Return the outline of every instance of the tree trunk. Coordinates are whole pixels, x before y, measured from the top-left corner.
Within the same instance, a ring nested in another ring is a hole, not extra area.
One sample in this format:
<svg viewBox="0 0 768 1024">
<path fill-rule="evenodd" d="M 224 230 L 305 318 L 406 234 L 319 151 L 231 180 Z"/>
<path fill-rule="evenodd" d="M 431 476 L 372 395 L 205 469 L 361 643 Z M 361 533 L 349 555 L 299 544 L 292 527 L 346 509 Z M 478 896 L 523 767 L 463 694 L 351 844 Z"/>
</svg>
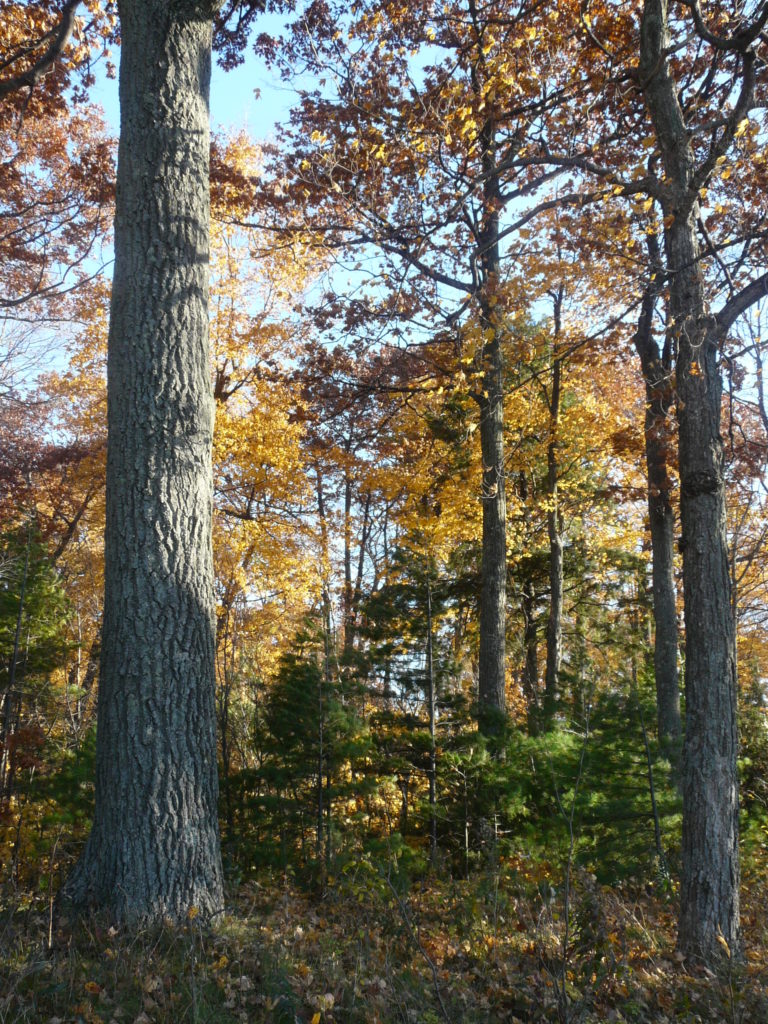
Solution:
<svg viewBox="0 0 768 1024">
<path fill-rule="evenodd" d="M 218 724 L 221 752 L 221 778 L 226 824 L 226 841 L 231 844 L 234 837 L 234 813 L 230 775 L 232 755 L 230 740 L 230 709 L 236 659 L 234 627 L 230 628 L 235 615 L 235 610 L 231 602 L 224 612 L 224 623 L 223 634 L 217 626 L 217 642 L 217 649 L 221 665 L 217 690 L 218 706 Z"/>
<path fill-rule="evenodd" d="M 344 625 L 343 636 L 343 655 L 346 661 L 352 655 L 354 643 L 354 621 L 353 598 L 352 569 L 352 481 L 350 469 L 348 465 L 345 469 L 344 492 L 344 571 L 343 616 Z M 348 448 L 346 454 L 349 459 L 350 452 Z"/>
<path fill-rule="evenodd" d="M 554 296 L 554 329 L 553 346 L 552 389 L 549 401 L 549 441 L 547 449 L 547 488 L 548 502 L 547 517 L 549 548 L 549 577 L 550 591 L 549 614 L 547 626 L 547 652 L 545 678 L 544 711 L 545 722 L 551 723 L 557 706 L 562 650 L 563 578 L 563 549 L 558 502 L 558 438 L 561 397 L 562 357 L 559 350 L 559 343 L 562 327 L 562 304 L 565 290 L 561 284 Z"/>
<path fill-rule="evenodd" d="M 426 656 L 428 712 L 430 745 L 429 750 L 429 773 L 430 841 L 430 862 L 432 867 L 436 867 L 437 857 L 437 818 L 436 795 L 436 771 L 437 761 L 436 738 L 436 720 L 437 714 L 435 677 L 433 655 L 433 638 L 432 593 L 430 582 L 427 578 L 427 623 Z"/>
<path fill-rule="evenodd" d="M 10 804 L 13 793 L 13 784 L 16 764 L 15 749 L 11 742 L 13 734 L 18 730 L 22 698 L 20 690 L 17 686 L 17 675 L 20 665 L 19 661 L 21 634 L 26 612 L 26 592 L 28 580 L 32 535 L 32 520 L 28 521 L 24 564 L 19 595 L 19 603 L 14 634 L 14 640 L 8 675 L 8 683 L 2 698 L 2 724 L 0 728 L 0 811 L 4 811 Z"/>
<path fill-rule="evenodd" d="M 541 725 L 538 686 L 539 667 L 538 662 L 538 635 L 536 609 L 537 597 L 533 573 L 533 566 L 529 564 L 522 586 L 522 599 L 521 606 L 524 628 L 523 637 L 524 659 L 521 675 L 521 686 L 527 709 L 527 725 L 529 735 L 537 735 Z M 528 494 L 528 480 L 524 470 L 518 474 L 518 494 L 522 505 L 524 528 L 527 536 L 530 529 L 530 518 L 527 504 Z"/>
<path fill-rule="evenodd" d="M 651 271 L 653 280 L 646 290 L 634 342 L 640 359 L 645 384 L 646 400 L 644 431 L 647 481 L 647 497 L 651 542 L 653 613 L 655 630 L 654 649 L 654 665 L 659 743 L 673 752 L 682 731 L 680 709 L 678 671 L 678 635 L 676 593 L 674 567 L 675 543 L 675 516 L 671 501 L 671 485 L 668 469 L 669 436 L 671 428 L 669 413 L 672 402 L 671 353 L 669 344 L 661 353 L 654 338 L 652 322 L 655 302 L 661 286 L 662 271 L 659 265 L 658 243 L 655 236 L 649 236 L 649 249 L 652 259 Z"/>
<path fill-rule="evenodd" d="M 720 417 L 721 383 L 717 347 L 708 339 L 694 225 L 687 223 L 669 229 L 666 254 L 673 273 L 670 290 L 672 314 L 678 341 L 677 374 L 684 599 L 686 641 L 685 652 L 686 731 L 683 755 L 683 813 L 681 910 L 679 940 L 682 950 L 711 959 L 720 951 L 717 938 L 720 933 L 735 953 L 739 943 L 739 913 L 737 676 L 726 531 L 726 509 Z"/>
<path fill-rule="evenodd" d="M 662 153 L 666 178 L 663 200 L 672 339 L 677 348 L 676 368 L 686 644 L 686 731 L 683 756 L 683 817 L 681 906 L 678 941 L 684 953 L 714 961 L 720 954 L 720 936 L 735 954 L 739 945 L 739 897 L 736 661 L 728 566 L 723 450 L 720 428 L 721 381 L 717 347 L 706 310 L 696 228 L 699 190 L 694 180 L 694 157 L 666 54 L 668 41 L 666 0 L 645 0 L 641 39 L 640 79 Z"/>
<path fill-rule="evenodd" d="M 524 661 L 521 684 L 527 707 L 528 730 L 530 735 L 536 734 L 540 726 L 540 714 L 538 688 L 538 635 L 536 611 L 537 597 L 533 580 L 530 576 L 524 581 L 522 595 L 522 608 L 524 624 L 523 642 L 524 646 Z"/>
<path fill-rule="evenodd" d="M 120 136 L 115 233 L 115 263 L 109 341 L 107 507 L 105 543 L 105 597 L 98 718 L 95 816 L 88 843 L 62 894 L 66 904 L 104 909 L 114 919 L 136 923 L 183 920 L 192 906 L 208 917 L 222 908 L 222 878 L 218 827 L 214 684 L 215 637 L 211 537 L 212 494 L 211 449 L 214 412 L 208 359 L 209 157 L 208 104 L 213 3 L 190 0 L 121 0 Z"/>
<path fill-rule="evenodd" d="M 480 296 L 481 318 L 484 339 L 483 352 L 483 395 L 480 401 L 480 428 L 483 469 L 482 492 L 482 536 L 479 667 L 479 700 L 478 719 L 481 730 L 487 735 L 498 733 L 502 728 L 506 711 L 505 648 L 506 614 L 506 508 L 505 483 L 502 328 L 496 291 L 499 283 L 499 211 L 502 206 L 492 125 L 488 124 L 482 133 L 485 217 L 479 243 L 483 290 Z"/>
<path fill-rule="evenodd" d="M 675 518 L 669 491 L 670 486 L 666 458 L 666 444 L 662 435 L 669 427 L 660 423 L 653 393 L 646 379 L 646 393 L 645 440 L 652 569 L 653 612 L 655 629 L 654 644 L 654 669 L 656 693 L 658 738 L 662 746 L 674 745 L 681 735 L 682 729 L 680 707 L 678 671 L 678 630 L 674 560 L 675 554 Z"/>
</svg>

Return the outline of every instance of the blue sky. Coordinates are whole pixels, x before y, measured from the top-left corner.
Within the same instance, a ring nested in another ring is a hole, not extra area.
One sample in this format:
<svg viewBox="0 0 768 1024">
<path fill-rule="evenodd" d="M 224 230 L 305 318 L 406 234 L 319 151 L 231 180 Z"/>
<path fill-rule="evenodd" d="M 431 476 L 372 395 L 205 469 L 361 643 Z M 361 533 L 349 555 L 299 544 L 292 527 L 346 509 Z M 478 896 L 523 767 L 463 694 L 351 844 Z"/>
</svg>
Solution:
<svg viewBox="0 0 768 1024">
<path fill-rule="evenodd" d="M 267 140 L 272 137 L 275 125 L 287 119 L 291 107 L 296 101 L 296 94 L 289 84 L 282 81 L 249 48 L 244 64 L 232 71 L 225 72 L 214 62 L 211 93 L 211 126 L 214 131 L 245 130 L 256 140 Z M 118 81 L 108 79 L 102 69 L 102 65 L 96 65 L 96 85 L 91 91 L 91 99 L 103 107 L 108 123 L 116 135 L 119 130 Z M 258 30 L 279 33 L 284 23 L 284 17 L 264 15 L 258 26 Z M 113 55 L 116 64 L 119 59 L 119 52 Z"/>
</svg>

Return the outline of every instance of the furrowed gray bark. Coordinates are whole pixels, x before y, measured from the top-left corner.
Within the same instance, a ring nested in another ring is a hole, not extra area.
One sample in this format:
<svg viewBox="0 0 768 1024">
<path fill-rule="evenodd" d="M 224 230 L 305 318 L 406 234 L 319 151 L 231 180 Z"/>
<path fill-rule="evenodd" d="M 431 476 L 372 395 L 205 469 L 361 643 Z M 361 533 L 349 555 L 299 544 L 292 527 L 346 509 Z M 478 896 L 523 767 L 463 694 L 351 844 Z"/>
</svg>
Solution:
<svg viewBox="0 0 768 1024">
<path fill-rule="evenodd" d="M 497 170 L 493 125 L 487 124 L 481 134 L 485 216 L 479 243 L 483 290 L 480 296 L 481 322 L 485 339 L 483 347 L 483 393 L 480 403 L 480 428 L 483 469 L 482 492 L 482 548 L 481 569 L 478 720 L 480 728 L 487 736 L 501 731 L 506 711 L 505 671 L 506 667 L 506 507 L 504 439 L 503 358 L 501 342 L 501 328 L 494 293 L 499 281 L 500 256 L 499 237 L 499 212 L 501 208 L 501 189 Z"/>
<path fill-rule="evenodd" d="M 706 307 L 696 227 L 699 186 L 692 147 L 665 51 L 669 41 L 667 0 L 645 0 L 641 33 L 640 82 L 660 147 L 666 176 L 662 200 L 665 217 L 665 243 L 673 340 L 676 348 L 684 597 L 686 640 L 686 731 L 683 755 L 683 820 L 681 901 L 678 941 L 683 953 L 713 961 L 721 955 L 720 936 L 734 953 L 739 947 L 739 857 L 738 853 L 737 694 L 735 644 L 730 598 L 722 440 L 720 434 L 721 380 L 716 339 Z"/>
<path fill-rule="evenodd" d="M 479 723 L 485 733 L 496 733 L 501 726 L 506 708 L 505 687 L 506 567 L 506 505 L 504 487 L 503 403 L 501 391 L 500 353 L 492 352 L 487 356 L 490 364 L 485 376 L 490 398 L 481 405 L 481 444 L 483 464 L 482 504 L 483 516 L 481 572 L 479 670 Z M 497 339 L 490 348 L 499 348 Z"/>
<path fill-rule="evenodd" d="M 674 566 L 675 548 L 675 517 L 670 498 L 670 484 L 667 466 L 664 433 L 670 428 L 660 419 L 659 400 L 654 388 L 646 377 L 646 405 L 645 428 L 646 466 L 648 485 L 648 507 L 651 539 L 653 612 L 655 629 L 654 658 L 658 737 L 663 746 L 673 743 L 680 737 L 682 730 L 679 693 L 678 660 L 678 633 Z"/>
<path fill-rule="evenodd" d="M 553 296 L 554 303 L 553 316 L 554 325 L 553 338 L 552 386 L 548 398 L 550 435 L 547 450 L 547 490 L 548 502 L 547 519 L 549 546 L 549 573 L 550 595 L 547 628 L 547 648 L 544 702 L 545 722 L 551 724 L 557 707 L 562 651 L 563 581 L 563 546 L 558 497 L 559 466 L 558 461 L 558 439 L 560 415 L 562 372 L 562 357 L 559 346 L 562 328 L 562 306 L 564 295 L 564 289 L 561 284 Z"/>
<path fill-rule="evenodd" d="M 655 630 L 654 647 L 654 666 L 659 742 L 673 753 L 682 731 L 679 694 L 678 661 L 678 633 L 674 563 L 675 555 L 675 516 L 671 501 L 671 483 L 668 470 L 668 458 L 671 430 L 670 413 L 673 397 L 671 354 L 668 344 L 661 352 L 653 334 L 653 311 L 661 286 L 658 245 L 655 236 L 648 236 L 652 262 L 652 282 L 645 291 L 634 344 L 640 359 L 646 394 L 644 431 L 652 569 L 653 614 Z"/>
<path fill-rule="evenodd" d="M 87 846 L 62 892 L 64 906 L 100 909 L 116 920 L 137 923 L 183 920 L 193 906 L 206 917 L 222 909 L 222 878 L 218 829 L 214 683 L 215 634 L 211 534 L 212 498 L 211 450 L 214 412 L 208 360 L 209 98 L 212 4 L 185 0 L 121 0 L 120 135 L 115 232 L 115 262 L 108 355 L 108 439 L 105 599 L 98 715 L 95 818 Z"/>
</svg>

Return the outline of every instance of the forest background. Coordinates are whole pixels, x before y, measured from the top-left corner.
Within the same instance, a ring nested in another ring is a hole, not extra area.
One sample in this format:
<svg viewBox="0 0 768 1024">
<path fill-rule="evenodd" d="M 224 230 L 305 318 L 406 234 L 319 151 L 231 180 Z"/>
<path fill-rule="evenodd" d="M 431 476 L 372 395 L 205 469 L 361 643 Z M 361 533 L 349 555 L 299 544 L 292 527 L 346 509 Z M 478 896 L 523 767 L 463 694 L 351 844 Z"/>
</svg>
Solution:
<svg viewBox="0 0 768 1024">
<path fill-rule="evenodd" d="M 216 707 L 226 910 L 211 932 L 191 905 L 183 927 L 137 932 L 94 919 L 71 928 L 56 921 L 54 898 L 80 853 L 91 822 L 102 614 L 107 344 L 115 140 L 88 92 L 118 44 L 116 11 L 94 0 L 82 6 L 58 60 L 22 89 L 1 93 L 0 252 L 3 263 L 1 392 L 0 830 L 4 988 L 0 1020 L 756 1020 L 764 1020 L 767 815 L 765 473 L 768 427 L 762 375 L 765 278 L 765 4 L 679 4 L 669 16 L 667 46 L 656 55 L 674 83 L 688 139 L 690 210 L 672 192 L 674 155 L 642 69 L 653 41 L 639 30 L 654 4 L 312 5 L 260 21 L 249 5 L 229 5 L 217 27 L 221 64 L 236 66 L 245 46 L 243 23 L 256 16 L 256 52 L 297 94 L 293 112 L 267 141 L 237 129 L 214 136 L 211 152 L 210 370 L 214 400 Z M 694 757 L 683 758 L 683 563 L 704 532 L 681 527 L 678 430 L 703 378 L 717 399 L 711 449 L 728 510 L 726 599 L 738 656 L 740 830 L 715 806 L 736 871 L 736 905 L 703 957 L 691 957 L 679 904 L 685 857 L 709 856 L 704 839 L 681 846 L 681 823 Z M 30 61 L 70 5 L 2 2 L 3 69 Z M 678 281 L 704 293 L 705 332 L 685 358 Z M 696 257 L 674 264 L 680 222 L 690 226 Z"/>
</svg>

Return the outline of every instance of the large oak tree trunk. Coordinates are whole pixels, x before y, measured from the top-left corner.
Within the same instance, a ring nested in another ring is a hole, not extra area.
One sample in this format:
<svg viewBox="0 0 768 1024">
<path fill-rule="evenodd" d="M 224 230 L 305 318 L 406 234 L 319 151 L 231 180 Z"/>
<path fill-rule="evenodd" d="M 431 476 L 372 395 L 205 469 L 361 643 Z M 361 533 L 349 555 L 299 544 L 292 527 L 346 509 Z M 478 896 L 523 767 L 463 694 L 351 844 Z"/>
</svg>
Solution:
<svg viewBox="0 0 768 1024">
<path fill-rule="evenodd" d="M 115 261 L 108 357 L 108 441 L 105 597 L 98 717 L 95 818 L 86 849 L 64 889 L 63 898 L 78 907 L 99 907 L 120 921 L 182 920 L 192 906 L 208 916 L 222 907 L 222 879 L 218 828 L 214 685 L 214 611 L 211 536 L 212 494 L 211 449 L 214 412 L 208 362 L 209 152 L 209 95 L 212 4 L 185 0 L 121 0 L 120 136 L 115 233 Z"/>
<path fill-rule="evenodd" d="M 678 940 L 683 952 L 713 961 L 720 952 L 719 936 L 735 951 L 739 942 L 739 894 L 736 658 L 728 566 L 723 449 L 720 433 L 721 381 L 717 346 L 706 309 L 696 229 L 698 195 L 693 152 L 667 59 L 667 0 L 645 0 L 639 77 L 661 149 L 666 179 L 662 200 L 665 217 L 665 239 L 672 337 L 676 347 L 685 629 L 686 730 L 683 757 L 683 820 L 681 906 Z"/>
<path fill-rule="evenodd" d="M 686 725 L 683 759 L 682 885 L 679 942 L 683 951 L 712 959 L 719 951 L 718 934 L 736 951 L 739 941 L 739 914 L 737 682 L 735 640 L 731 609 L 722 439 L 720 435 L 721 383 L 717 346 L 708 338 L 694 225 L 689 222 L 672 226 L 667 236 L 667 256 L 672 274 L 670 285 L 671 307 L 678 342 L 677 373 L 686 660 L 685 669 Z"/>
</svg>

